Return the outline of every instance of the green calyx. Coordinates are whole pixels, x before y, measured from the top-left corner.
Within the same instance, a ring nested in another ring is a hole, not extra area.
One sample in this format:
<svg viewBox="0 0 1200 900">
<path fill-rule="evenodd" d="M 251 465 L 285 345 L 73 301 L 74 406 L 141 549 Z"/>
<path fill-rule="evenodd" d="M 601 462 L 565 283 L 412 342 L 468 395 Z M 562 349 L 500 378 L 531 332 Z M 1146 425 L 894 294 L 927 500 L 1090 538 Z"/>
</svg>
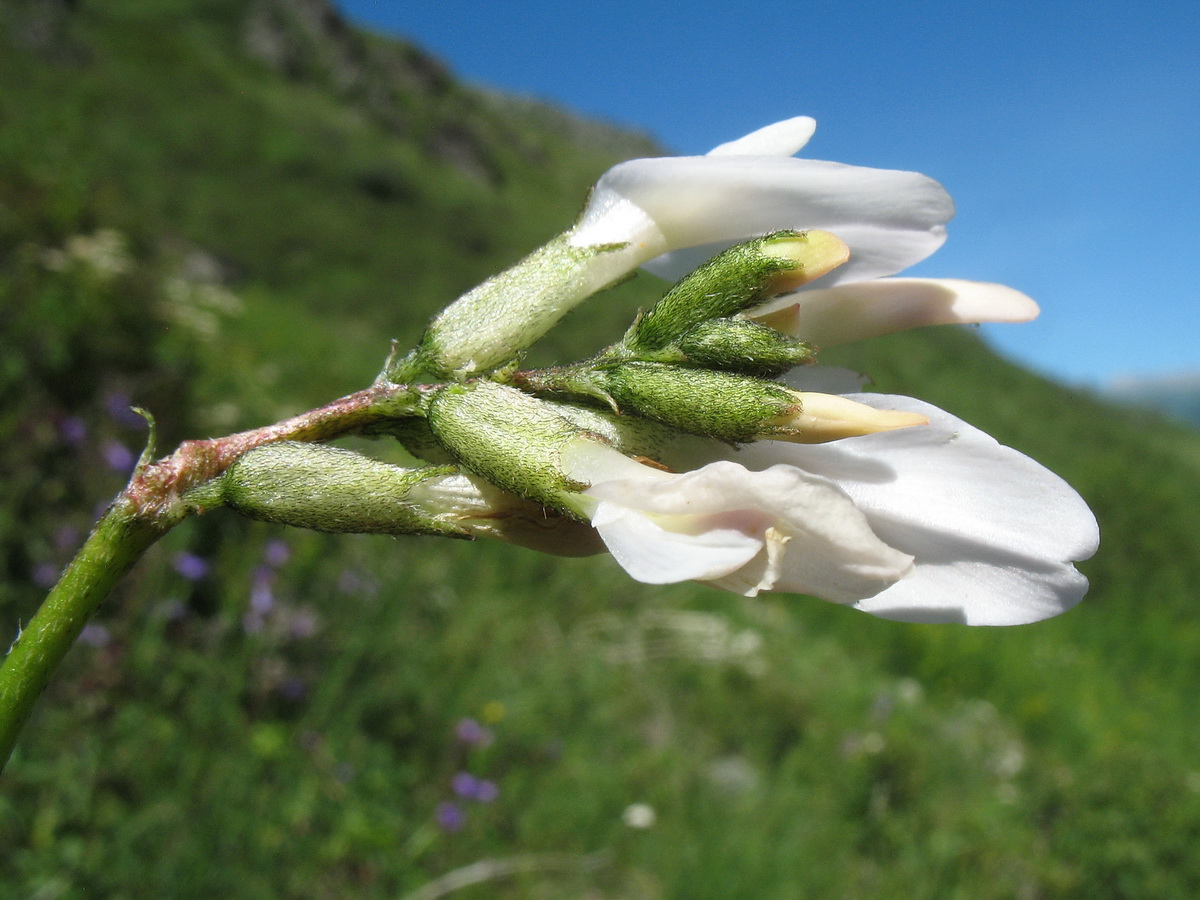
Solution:
<svg viewBox="0 0 1200 900">
<path fill-rule="evenodd" d="M 670 346 L 697 326 L 712 319 L 725 319 L 761 304 L 771 297 L 818 277 L 844 261 L 845 244 L 826 232 L 781 231 L 731 247 L 714 257 L 677 283 L 629 329 L 622 343 L 623 355 L 634 357 Z"/>
<path fill-rule="evenodd" d="M 509 492 L 560 510 L 577 517 L 578 513 L 563 504 L 564 496 L 585 487 L 566 478 L 560 462 L 562 451 L 571 442 L 591 435 L 567 421 L 549 404 L 512 387 L 488 381 L 446 386 L 435 394 L 429 404 L 428 421 L 434 435 L 447 452 L 469 470 Z"/>
<path fill-rule="evenodd" d="M 409 469 L 374 460 L 353 452 L 317 444 L 282 442 L 254 448 L 235 461 L 223 474 L 188 493 L 183 500 L 194 508 L 202 510 L 224 505 L 254 519 L 332 533 L 416 534 L 467 537 L 468 533 L 448 517 L 405 500 L 412 490 L 423 483 L 455 473 L 455 467 L 441 466 Z"/>
<path fill-rule="evenodd" d="M 422 381 L 464 381 L 508 365 L 557 323 L 561 317 L 593 293 L 608 286 L 625 274 L 619 267 L 610 272 L 603 259 L 626 245 L 620 244 L 585 247 L 571 246 L 566 235 L 560 235 L 510 268 L 480 284 L 448 306 L 430 322 L 417 348 L 408 355 L 390 360 L 382 376 L 395 384 Z"/>
<path fill-rule="evenodd" d="M 712 319 L 698 325 L 679 337 L 672 345 L 653 355 L 654 361 L 667 362 L 685 366 L 709 368 L 767 378 L 774 378 L 795 367 L 810 362 L 814 357 L 816 350 L 804 342 L 769 327 L 741 318 Z"/>
<path fill-rule="evenodd" d="M 796 411 L 796 395 L 780 385 L 740 374 L 651 363 L 634 362 L 615 366 L 604 373 L 607 392 L 622 413 L 635 414 L 663 423 L 681 431 L 736 443 L 751 441 L 763 434 L 769 423 Z"/>
</svg>

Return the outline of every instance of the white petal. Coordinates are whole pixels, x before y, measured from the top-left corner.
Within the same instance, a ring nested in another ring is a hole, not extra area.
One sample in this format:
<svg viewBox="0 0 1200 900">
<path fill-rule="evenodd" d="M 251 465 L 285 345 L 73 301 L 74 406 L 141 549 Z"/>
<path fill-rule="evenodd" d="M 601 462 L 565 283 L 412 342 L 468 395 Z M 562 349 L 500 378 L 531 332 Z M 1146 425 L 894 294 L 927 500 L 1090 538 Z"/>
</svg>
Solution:
<svg viewBox="0 0 1200 900">
<path fill-rule="evenodd" d="M 824 348 L 927 325 L 1030 321 L 1040 312 L 1036 303 L 1024 294 L 1004 285 L 951 279 L 889 278 L 805 290 L 776 300 L 751 312 L 750 318 L 763 318 L 771 327 Z"/>
<path fill-rule="evenodd" d="M 779 529 L 772 527 L 765 532 L 762 550 L 751 561 L 725 576 L 708 580 L 714 586 L 750 597 L 756 596 L 759 592 L 771 589 L 776 586 L 784 575 L 784 564 L 791 537 Z"/>
<path fill-rule="evenodd" d="M 776 156 L 791 157 L 807 144 L 816 130 L 816 121 L 810 117 L 800 116 L 769 125 L 736 140 L 724 143 L 712 149 L 707 155 L 712 156 Z"/>
<path fill-rule="evenodd" d="M 1078 604 L 1088 589 L 1088 580 L 1069 563 L 1032 559 L 967 540 L 957 542 L 948 534 L 921 534 L 906 526 L 897 526 L 894 532 L 885 524 L 875 523 L 882 533 L 917 556 L 918 561 L 911 576 L 879 594 L 854 604 L 857 609 L 897 621 L 932 623 L 960 623 L 975 626 L 1003 626 L 1028 624 L 1057 615 Z"/>
<path fill-rule="evenodd" d="M 661 231 L 669 249 L 677 250 L 645 267 L 666 278 L 678 278 L 732 243 L 777 230 L 818 228 L 833 232 L 850 246 L 851 260 L 813 284 L 821 286 L 894 274 L 932 254 L 945 240 L 945 224 L 953 215 L 953 203 L 940 184 L 918 173 L 857 167 L 822 161 L 771 157 L 728 156 L 637 160 L 619 165 L 604 175 L 597 188 L 597 212 L 612 204 L 609 193 L 625 198 L 645 211 Z M 604 233 L 591 205 L 581 221 L 580 230 L 590 241 L 592 233 Z"/>
<path fill-rule="evenodd" d="M 768 441 L 747 447 L 737 458 L 748 466 L 765 466 L 785 461 L 836 482 L 853 500 L 881 539 L 916 558 L 913 575 L 857 606 L 868 611 L 910 621 L 962 621 L 972 624 L 1014 624 L 1042 619 L 1074 606 L 1086 591 L 1086 580 L 1069 564 L 1092 556 L 1098 546 L 1098 531 L 1093 514 L 1072 487 L 1038 463 L 936 407 L 905 397 L 863 394 L 851 398 L 883 408 L 909 410 L 930 416 L 930 426 L 854 438 L 822 446 L 790 446 Z"/>
<path fill-rule="evenodd" d="M 667 528 L 653 517 L 616 503 L 600 502 L 591 521 L 613 557 L 633 578 L 644 583 L 661 584 L 692 580 L 708 580 L 729 574 L 753 559 L 762 547 L 762 540 L 753 533 L 747 533 L 734 526 L 722 527 L 715 521 L 707 522 L 708 527 L 698 531 L 691 529 L 681 532 Z"/>
<path fill-rule="evenodd" d="M 720 461 L 666 480 L 627 479 L 594 484 L 587 495 L 633 512 L 619 516 L 609 508 L 603 518 L 595 514 L 592 522 L 621 564 L 640 580 L 659 554 L 672 553 L 670 581 L 691 578 L 715 580 L 752 561 L 753 576 L 740 579 L 754 583 L 742 592 L 751 593 L 767 588 L 812 594 L 834 602 L 850 603 L 876 593 L 906 574 L 912 559 L 881 542 L 846 495 L 827 481 L 786 465 L 752 473 L 736 463 Z M 734 543 L 725 536 L 737 531 L 756 540 L 755 552 L 730 567 L 731 553 L 708 567 L 708 574 L 697 574 L 706 565 L 701 549 L 686 558 L 664 545 L 666 539 L 647 528 L 632 525 L 634 514 L 641 514 L 665 531 L 675 534 L 668 540 L 703 548 L 713 539 L 721 549 L 732 550 Z M 771 554 L 784 550 L 783 561 L 772 564 Z M 771 546 L 760 553 L 772 528 Z M 764 573 L 777 572 L 779 577 L 764 581 Z"/>
<path fill-rule="evenodd" d="M 636 202 L 605 184 L 607 172 L 593 190 L 580 220 L 568 233 L 572 246 L 583 248 L 605 245 L 631 244 L 628 254 L 630 272 L 641 262 L 667 250 L 670 245 L 650 213 Z"/>
<path fill-rule="evenodd" d="M 589 485 L 607 482 L 670 480 L 674 475 L 642 464 L 627 456 L 607 443 L 585 437 L 579 437 L 568 442 L 560 452 L 559 463 L 564 474 L 570 479 Z"/>
</svg>

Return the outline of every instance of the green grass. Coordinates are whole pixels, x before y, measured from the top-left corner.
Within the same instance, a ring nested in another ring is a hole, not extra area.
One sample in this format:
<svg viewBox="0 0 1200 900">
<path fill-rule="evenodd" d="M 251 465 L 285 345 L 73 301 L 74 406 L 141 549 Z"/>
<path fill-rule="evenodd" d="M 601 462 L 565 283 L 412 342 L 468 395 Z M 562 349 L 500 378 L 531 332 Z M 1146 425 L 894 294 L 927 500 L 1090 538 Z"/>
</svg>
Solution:
<svg viewBox="0 0 1200 900">
<path fill-rule="evenodd" d="M 482 861 L 554 853 L 546 867 L 460 889 L 455 898 L 1171 898 L 1200 893 L 1200 732 L 1192 708 L 1199 689 L 1200 439 L 1193 433 L 1052 384 L 997 358 L 970 331 L 943 329 L 846 348 L 828 359 L 872 373 L 878 389 L 918 395 L 960 415 L 1063 473 L 1098 511 L 1103 541 L 1085 603 L 1054 621 L 1011 630 L 901 625 L 798 597 L 739 598 L 693 585 L 651 587 L 630 582 L 609 559 L 559 560 L 499 545 L 290 533 L 215 513 L 173 532 L 125 581 L 44 697 L 0 786 L 0 897 L 400 898 L 448 872 Z M 0 600 L 7 635 L 37 607 L 37 580 L 63 561 L 94 511 L 122 482 L 102 461 L 107 440 L 138 450 L 144 434 L 108 414 L 105 398 L 119 391 L 156 412 L 170 441 L 258 424 L 366 385 L 394 337 L 411 342 L 430 312 L 568 223 L 590 181 L 623 151 L 552 111 L 481 97 L 449 80 L 427 92 L 393 74 L 383 108 L 331 78 L 320 41 L 291 34 L 303 65 L 286 77 L 241 49 L 247 6 L 235 2 L 113 3 L 68 15 L 49 44 L 14 43 L 13 6 L 0 58 L 0 411 L 0 543 L 9 573 Z M 642 278 L 581 308 L 535 352 L 538 359 L 571 359 L 614 339 L 655 286 Z M 87 263 L 48 268 L 45 254 L 107 227 L 126 239 L 128 269 L 109 279 Z M 465 827 L 448 834 L 435 821 L 461 770 L 498 784 L 494 803 L 463 802 Z M 459 720 L 491 716 L 492 744 L 470 748 L 454 736 Z M 208 559 L 211 573 L 192 583 L 172 568 L 183 550 Z M 217 309 L 206 298 L 206 265 L 241 304 Z M 486 162 L 484 174 L 444 149 L 450 132 Z M 631 803 L 651 804 L 657 821 L 641 830 L 621 820 Z M 70 416 L 89 428 L 82 445 L 62 438 Z M 393 63 L 411 51 L 362 37 Z M 268 541 L 289 546 L 287 562 L 267 563 Z M 182 277 L 191 285 L 182 302 L 166 285 Z"/>
</svg>

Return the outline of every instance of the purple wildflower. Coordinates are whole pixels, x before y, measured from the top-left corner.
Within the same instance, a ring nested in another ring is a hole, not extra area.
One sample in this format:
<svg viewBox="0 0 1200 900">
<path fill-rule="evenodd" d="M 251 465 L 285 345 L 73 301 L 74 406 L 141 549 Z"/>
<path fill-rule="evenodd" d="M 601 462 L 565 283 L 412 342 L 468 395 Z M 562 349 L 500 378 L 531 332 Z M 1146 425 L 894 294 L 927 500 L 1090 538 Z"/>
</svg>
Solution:
<svg viewBox="0 0 1200 900">
<path fill-rule="evenodd" d="M 284 679 L 280 684 L 278 689 L 281 696 L 285 699 L 292 702 L 298 702 L 303 699 L 307 692 L 307 687 L 304 681 L 297 677 L 292 676 Z"/>
<path fill-rule="evenodd" d="M 115 440 L 109 440 L 104 443 L 101 451 L 106 464 L 112 471 L 124 474 L 130 473 L 137 459 L 131 450 Z"/>
<path fill-rule="evenodd" d="M 281 567 L 290 559 L 291 551 L 289 546 L 285 541 L 278 539 L 272 539 L 267 542 L 264 548 L 263 555 L 264 562 L 269 566 L 276 569 Z"/>
<path fill-rule="evenodd" d="M 173 567 L 178 574 L 190 581 L 199 581 L 206 577 L 210 569 L 210 563 L 203 558 L 187 551 L 181 551 L 174 556 Z"/>
<path fill-rule="evenodd" d="M 82 630 L 79 636 L 79 640 L 84 644 L 97 649 L 102 649 L 110 643 L 111 639 L 111 633 L 109 629 L 102 624 L 96 623 L 88 623 Z"/>
<path fill-rule="evenodd" d="M 106 409 L 111 419 L 118 424 L 130 428 L 146 428 L 146 420 L 133 411 L 131 398 L 125 392 L 115 391 L 107 394 L 104 399 Z"/>
<path fill-rule="evenodd" d="M 250 595 L 250 609 L 255 613 L 261 616 L 270 612 L 275 604 L 271 573 L 267 570 L 261 570 L 256 573 L 252 583 Z"/>
<path fill-rule="evenodd" d="M 493 781 L 485 779 L 479 779 L 476 785 L 474 798 L 477 802 L 484 803 L 490 803 L 495 801 L 499 796 L 499 786 Z"/>
<path fill-rule="evenodd" d="M 460 771 L 453 776 L 452 783 L 452 788 L 455 794 L 461 797 L 472 799 L 478 779 L 469 773 Z"/>
<path fill-rule="evenodd" d="M 311 637 L 317 632 L 319 625 L 316 615 L 310 610 L 301 608 L 295 611 L 288 624 L 288 631 L 293 639 L 306 639 Z"/>
<path fill-rule="evenodd" d="M 66 416 L 58 424 L 59 434 L 63 441 L 72 446 L 79 447 L 84 443 L 87 437 L 87 427 L 83 419 L 77 416 Z"/>
<path fill-rule="evenodd" d="M 37 587 L 47 590 L 55 585 L 59 578 L 60 571 L 58 567 L 48 562 L 41 562 L 34 566 L 32 573 L 32 580 Z"/>
<path fill-rule="evenodd" d="M 491 730 L 482 725 L 476 720 L 472 718 L 463 718 L 456 724 L 455 733 L 459 741 L 469 746 L 487 746 L 493 741 L 493 734 Z"/>
<path fill-rule="evenodd" d="M 452 788 L 455 794 L 463 798 L 483 803 L 491 803 L 499 797 L 499 789 L 495 782 L 477 777 L 467 772 L 459 772 L 452 778 Z"/>
<path fill-rule="evenodd" d="M 459 831 L 466 825 L 466 814 L 458 804 L 447 801 L 439 804 L 435 811 L 435 818 L 438 825 L 444 832 L 451 833 Z"/>
</svg>

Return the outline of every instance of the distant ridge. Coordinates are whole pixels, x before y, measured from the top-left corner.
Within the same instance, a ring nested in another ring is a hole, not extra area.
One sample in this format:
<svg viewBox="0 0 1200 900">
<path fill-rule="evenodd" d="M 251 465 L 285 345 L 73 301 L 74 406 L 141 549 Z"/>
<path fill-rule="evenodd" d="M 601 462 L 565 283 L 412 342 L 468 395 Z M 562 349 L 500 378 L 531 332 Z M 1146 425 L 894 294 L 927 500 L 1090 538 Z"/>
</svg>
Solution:
<svg viewBox="0 0 1200 900">
<path fill-rule="evenodd" d="M 1194 427 L 1200 428 L 1200 370 L 1188 370 L 1154 376 L 1122 376 L 1115 379 L 1106 387 L 1105 393 L 1114 400 L 1157 410 Z"/>
</svg>

